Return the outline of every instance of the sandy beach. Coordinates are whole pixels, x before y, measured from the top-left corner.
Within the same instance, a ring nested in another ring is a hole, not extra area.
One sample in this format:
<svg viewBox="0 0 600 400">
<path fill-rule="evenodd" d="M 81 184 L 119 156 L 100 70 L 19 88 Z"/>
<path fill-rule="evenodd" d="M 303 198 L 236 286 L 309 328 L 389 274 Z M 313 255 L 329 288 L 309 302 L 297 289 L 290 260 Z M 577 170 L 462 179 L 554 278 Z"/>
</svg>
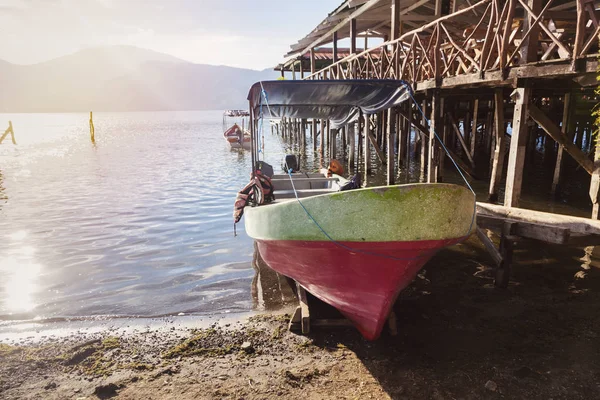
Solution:
<svg viewBox="0 0 600 400">
<path fill-rule="evenodd" d="M 387 329 L 378 341 L 368 343 L 353 328 L 315 329 L 306 337 L 287 331 L 287 313 L 266 314 L 201 321 L 175 317 L 149 324 L 130 325 L 131 321 L 94 323 L 86 328 L 78 327 L 61 335 L 25 330 L 0 344 L 0 397 L 7 399 L 39 398 L 52 399 L 88 399 L 103 398 L 142 399 L 259 399 L 284 398 L 335 399 L 479 399 L 483 398 L 574 399 L 597 398 L 600 394 L 600 346 L 597 328 L 600 311 L 600 280 L 597 270 L 581 268 L 577 258 L 584 252 L 580 249 L 562 250 L 533 243 L 522 243 L 516 253 L 512 282 L 508 290 L 493 289 L 490 262 L 477 243 L 471 240 L 466 244 L 445 250 L 433 259 L 410 287 L 402 293 L 395 307 L 398 318 L 398 335 L 392 337 Z M 460 263 L 457 252 L 467 252 L 472 261 Z M 545 263 L 536 265 L 530 260 L 544 257 Z"/>
</svg>

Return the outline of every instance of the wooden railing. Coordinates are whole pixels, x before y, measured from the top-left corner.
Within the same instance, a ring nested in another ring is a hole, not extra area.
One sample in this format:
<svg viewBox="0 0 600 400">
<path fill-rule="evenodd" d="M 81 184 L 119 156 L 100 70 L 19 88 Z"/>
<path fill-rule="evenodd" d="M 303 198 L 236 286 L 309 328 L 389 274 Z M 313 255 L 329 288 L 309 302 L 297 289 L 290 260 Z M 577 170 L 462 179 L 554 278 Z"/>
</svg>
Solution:
<svg viewBox="0 0 600 400">
<path fill-rule="evenodd" d="M 506 71 L 510 68 L 534 62 L 546 62 L 556 60 L 571 60 L 573 69 L 577 68 L 575 61 L 590 55 L 591 50 L 597 50 L 597 40 L 600 29 L 592 0 L 577 0 L 577 12 L 575 26 L 556 17 L 558 11 L 550 11 L 556 1 L 550 0 L 538 12 L 534 12 L 527 4 L 526 0 L 483 0 L 469 7 L 431 22 L 419 28 L 401 35 L 398 39 L 386 42 L 357 54 L 352 54 L 304 79 L 403 79 L 412 83 L 478 73 L 482 77 L 487 71 Z"/>
</svg>

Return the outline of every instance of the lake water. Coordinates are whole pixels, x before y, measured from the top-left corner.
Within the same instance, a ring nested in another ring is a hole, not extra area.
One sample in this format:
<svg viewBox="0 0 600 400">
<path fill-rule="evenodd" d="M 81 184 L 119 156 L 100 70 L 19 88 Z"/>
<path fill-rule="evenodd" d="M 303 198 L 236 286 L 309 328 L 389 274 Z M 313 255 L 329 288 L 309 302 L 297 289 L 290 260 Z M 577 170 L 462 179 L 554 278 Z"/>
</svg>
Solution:
<svg viewBox="0 0 600 400">
<path fill-rule="evenodd" d="M 251 295 L 253 243 L 244 232 L 243 222 L 237 225 L 238 237 L 233 236 L 232 206 L 237 191 L 248 182 L 251 161 L 250 152 L 232 151 L 222 136 L 222 111 L 200 112 L 95 113 L 96 146 L 89 141 L 88 114 L 28 114 L 0 115 L 0 121 L 12 120 L 18 147 L 5 140 L 0 149 L 0 320 L 108 315 L 131 316 L 156 316 L 166 314 L 246 311 L 254 307 Z M 280 164 L 282 149 L 277 139 L 269 134 L 265 136 L 265 158 L 275 166 Z"/>
<path fill-rule="evenodd" d="M 191 315 L 221 314 L 273 308 L 273 303 L 291 301 L 291 292 L 281 291 L 285 282 L 271 271 L 263 270 L 260 276 L 253 267 L 254 245 L 244 232 L 243 223 L 238 224 L 238 237 L 233 236 L 232 208 L 236 192 L 248 182 L 251 161 L 249 152 L 232 151 L 224 140 L 221 111 L 194 112 L 95 113 L 96 145 L 89 140 L 88 114 L 0 114 L 0 124 L 12 119 L 18 147 L 6 140 L 0 148 L 0 325 L 19 320 L 112 316 L 131 316 L 148 317 L 181 314 Z M 545 189 L 530 191 L 529 187 L 544 181 L 534 176 L 523 197 L 525 207 L 576 214 L 587 214 L 586 208 L 570 206 L 564 202 L 549 202 Z M 278 170 L 287 148 L 264 127 L 264 158 Z M 473 187 L 484 199 L 487 192 L 486 182 L 476 182 Z M 313 169 L 310 141 L 302 165 Z M 460 183 L 458 175 L 449 174 L 446 179 Z M 564 262 L 580 263 L 567 254 Z M 587 250 L 588 263 L 597 261 Z M 371 183 L 384 182 L 380 174 Z"/>
</svg>

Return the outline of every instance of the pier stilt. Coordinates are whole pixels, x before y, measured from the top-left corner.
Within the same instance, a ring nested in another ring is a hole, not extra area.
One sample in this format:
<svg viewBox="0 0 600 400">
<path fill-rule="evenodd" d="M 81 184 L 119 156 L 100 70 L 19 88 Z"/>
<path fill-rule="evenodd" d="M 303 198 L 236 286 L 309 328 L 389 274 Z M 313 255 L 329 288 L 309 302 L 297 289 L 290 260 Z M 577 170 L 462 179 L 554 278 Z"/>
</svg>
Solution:
<svg viewBox="0 0 600 400">
<path fill-rule="evenodd" d="M 492 167 L 488 197 L 489 202 L 496 202 L 498 198 L 498 186 L 503 172 L 505 153 L 505 136 L 504 113 L 504 102 L 502 89 L 496 89 L 494 95 L 495 102 L 495 107 L 494 111 L 495 115 L 494 119 L 495 143 L 495 148 L 493 156 Z"/>
<path fill-rule="evenodd" d="M 520 86 L 512 93 L 516 96 L 515 101 L 510 149 L 507 174 L 504 205 L 508 207 L 518 207 L 521 193 L 523 173 L 527 140 L 527 126 L 526 122 L 528 114 L 528 108 L 531 91 L 531 87 Z"/>
</svg>

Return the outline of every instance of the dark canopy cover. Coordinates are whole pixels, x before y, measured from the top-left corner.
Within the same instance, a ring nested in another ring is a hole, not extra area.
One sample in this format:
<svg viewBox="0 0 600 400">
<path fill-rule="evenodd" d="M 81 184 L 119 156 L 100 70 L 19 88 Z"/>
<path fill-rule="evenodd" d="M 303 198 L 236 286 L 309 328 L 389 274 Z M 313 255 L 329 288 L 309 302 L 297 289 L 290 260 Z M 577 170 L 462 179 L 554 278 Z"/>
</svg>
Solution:
<svg viewBox="0 0 600 400">
<path fill-rule="evenodd" d="M 335 128 L 348 123 L 358 116 L 358 111 L 362 110 L 363 114 L 373 114 L 399 104 L 408 99 L 410 95 L 410 86 L 402 80 L 299 80 L 289 81 L 282 80 L 278 81 L 264 81 L 255 83 L 251 88 L 248 97 L 255 116 L 259 118 L 262 106 L 263 118 L 280 118 L 284 117 L 326 119 L 330 120 Z M 262 94 L 263 87 L 267 98 Z"/>
</svg>

